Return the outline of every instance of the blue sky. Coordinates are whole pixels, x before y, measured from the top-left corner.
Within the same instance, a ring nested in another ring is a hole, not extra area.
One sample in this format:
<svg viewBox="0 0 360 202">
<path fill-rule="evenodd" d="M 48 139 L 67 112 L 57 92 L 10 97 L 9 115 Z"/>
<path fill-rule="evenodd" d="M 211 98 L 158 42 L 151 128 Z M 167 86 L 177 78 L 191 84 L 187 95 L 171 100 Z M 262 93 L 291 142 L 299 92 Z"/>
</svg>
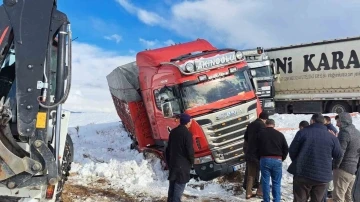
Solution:
<svg viewBox="0 0 360 202">
<path fill-rule="evenodd" d="M 108 0 L 100 1 L 88 0 L 83 4 L 76 3 L 72 0 L 58 0 L 59 9 L 67 14 L 72 24 L 73 38 L 78 37 L 77 41 L 94 44 L 106 49 L 118 52 L 120 54 L 132 54 L 136 51 L 142 51 L 154 42 L 158 41 L 159 45 L 165 45 L 172 41 L 175 42 L 180 42 L 190 40 L 178 35 L 174 31 L 168 30 L 154 26 L 149 26 L 140 21 L 137 17 L 130 14 L 115 0 Z M 154 6 L 157 10 L 168 9 L 170 5 L 165 2 L 158 0 L 144 0 L 140 1 L 133 1 L 134 5 L 140 4 L 143 8 L 150 9 Z M 116 35 L 120 37 L 114 37 L 113 35 Z M 108 40 L 110 36 L 112 40 Z"/>
<path fill-rule="evenodd" d="M 71 0 L 58 0 L 59 10 L 67 14 L 72 24 L 73 36 L 78 38 L 73 44 L 73 78 L 72 87 L 66 108 L 76 111 L 113 111 L 114 109 L 107 85 L 106 76 L 116 67 L 135 60 L 136 53 L 147 48 L 156 48 L 175 43 L 191 41 L 202 37 L 219 48 L 252 48 L 260 46 L 267 48 L 356 36 L 360 36 L 360 27 L 358 21 L 354 16 L 360 9 L 360 0 L 348 0 L 344 3 L 337 0 L 303 0 L 299 1 L 281 0 L 104 0 L 100 1 L 90 0 L 77 1 Z"/>
</svg>

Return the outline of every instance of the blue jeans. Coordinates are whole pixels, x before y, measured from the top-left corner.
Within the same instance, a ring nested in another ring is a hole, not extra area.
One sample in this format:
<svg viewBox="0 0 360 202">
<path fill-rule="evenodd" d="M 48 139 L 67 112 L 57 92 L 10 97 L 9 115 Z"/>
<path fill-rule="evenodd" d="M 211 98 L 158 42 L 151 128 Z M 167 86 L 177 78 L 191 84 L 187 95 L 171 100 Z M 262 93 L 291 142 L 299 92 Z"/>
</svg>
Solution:
<svg viewBox="0 0 360 202">
<path fill-rule="evenodd" d="M 180 184 L 174 181 L 169 181 L 169 185 L 168 196 L 167 202 L 181 202 L 181 198 L 184 191 L 185 187 L 186 184 Z"/>
<path fill-rule="evenodd" d="M 262 183 L 263 199 L 264 202 L 270 202 L 270 178 L 271 176 L 272 184 L 272 193 L 274 200 L 272 201 L 276 202 L 280 202 L 281 196 L 281 189 L 282 167 L 282 160 L 277 159 L 273 158 L 261 158 L 260 161 L 261 179 Z"/>
</svg>

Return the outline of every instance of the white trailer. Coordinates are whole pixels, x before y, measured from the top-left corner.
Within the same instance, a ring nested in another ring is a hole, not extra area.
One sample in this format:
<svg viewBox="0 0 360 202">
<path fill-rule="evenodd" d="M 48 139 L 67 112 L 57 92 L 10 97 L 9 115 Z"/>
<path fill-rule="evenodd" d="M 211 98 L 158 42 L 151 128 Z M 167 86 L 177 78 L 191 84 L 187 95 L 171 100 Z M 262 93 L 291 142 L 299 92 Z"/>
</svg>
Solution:
<svg viewBox="0 0 360 202">
<path fill-rule="evenodd" d="M 278 82 L 275 82 L 275 95 L 274 99 L 277 113 L 313 113 L 317 112 L 326 113 L 355 112 L 360 110 L 360 64 L 359 60 L 360 52 L 360 37 L 347 38 L 305 44 L 286 46 L 288 47 L 271 48 L 266 50 L 271 60 L 276 68 L 276 74 L 279 74 Z"/>
</svg>

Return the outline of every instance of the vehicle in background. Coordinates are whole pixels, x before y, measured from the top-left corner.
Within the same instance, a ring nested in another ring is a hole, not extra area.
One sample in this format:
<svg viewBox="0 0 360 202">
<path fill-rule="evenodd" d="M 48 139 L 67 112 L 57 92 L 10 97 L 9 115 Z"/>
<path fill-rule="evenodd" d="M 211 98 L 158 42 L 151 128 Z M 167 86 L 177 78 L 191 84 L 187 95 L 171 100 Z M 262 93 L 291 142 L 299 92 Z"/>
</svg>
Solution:
<svg viewBox="0 0 360 202">
<path fill-rule="evenodd" d="M 360 37 L 347 38 L 325 41 L 275 48 L 265 49 L 271 60 L 276 66 L 276 73 L 280 75 L 280 82 L 275 84 L 275 105 L 277 113 L 317 113 L 315 112 L 325 113 L 358 112 L 360 109 L 360 68 L 359 56 L 360 52 Z"/>
<path fill-rule="evenodd" d="M 241 50 L 245 57 L 252 76 L 253 80 L 256 85 L 256 93 L 260 100 L 262 107 L 263 111 L 265 111 L 271 115 L 275 113 L 275 106 L 274 99 L 275 93 L 274 82 L 277 77 L 275 73 L 275 68 L 271 62 L 269 57 L 262 47 L 258 47 L 254 49 Z"/>
<path fill-rule="evenodd" d="M 133 141 L 132 147 L 144 153 L 152 152 L 165 161 L 165 151 L 170 131 L 178 125 L 178 115 L 185 112 L 194 119 L 190 129 L 193 135 L 193 145 L 195 153 L 195 163 L 193 172 L 202 180 L 209 180 L 235 171 L 244 167 L 244 155 L 243 151 L 244 135 L 247 125 L 256 119 L 261 110 L 260 102 L 257 98 L 246 61 L 241 51 L 230 49 L 217 49 L 205 40 L 200 39 L 190 42 L 137 53 L 136 61 L 116 68 L 107 76 L 108 85 L 118 114 L 122 122 Z"/>
<path fill-rule="evenodd" d="M 67 133 L 70 114 L 62 109 L 62 105 L 66 100 L 69 94 L 71 82 L 71 36 L 70 23 L 66 15 L 58 10 L 56 0 L 40 0 L 34 1 L 16 0 L 4 0 L 0 8 L 0 65 L 1 69 L 0 74 L 0 196 L 16 200 L 22 199 L 42 201 L 56 201 L 60 200 L 64 184 L 68 177 L 74 152 L 71 138 Z"/>
</svg>

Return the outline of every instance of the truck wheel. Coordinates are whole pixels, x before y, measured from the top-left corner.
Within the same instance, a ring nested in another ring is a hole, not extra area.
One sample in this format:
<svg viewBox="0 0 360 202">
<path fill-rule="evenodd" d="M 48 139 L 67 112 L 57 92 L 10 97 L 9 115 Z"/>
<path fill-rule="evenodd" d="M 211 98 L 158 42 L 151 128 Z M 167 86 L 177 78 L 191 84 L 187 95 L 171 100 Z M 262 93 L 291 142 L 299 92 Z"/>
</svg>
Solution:
<svg viewBox="0 0 360 202">
<path fill-rule="evenodd" d="M 74 149 L 72 140 L 70 136 L 68 135 L 67 135 L 64 149 L 64 153 L 63 155 L 61 169 L 62 177 L 58 184 L 57 194 L 56 197 L 56 201 L 61 201 L 61 195 L 66 181 L 67 181 L 69 174 L 70 169 L 71 171 L 71 164 L 73 161 Z"/>
<path fill-rule="evenodd" d="M 136 145 L 135 142 L 132 142 L 130 146 L 131 151 L 132 150 L 136 149 Z"/>
<path fill-rule="evenodd" d="M 336 101 L 331 103 L 328 109 L 329 113 L 335 113 L 339 114 L 343 112 L 351 112 L 351 107 L 347 102 L 343 101 Z"/>
</svg>

